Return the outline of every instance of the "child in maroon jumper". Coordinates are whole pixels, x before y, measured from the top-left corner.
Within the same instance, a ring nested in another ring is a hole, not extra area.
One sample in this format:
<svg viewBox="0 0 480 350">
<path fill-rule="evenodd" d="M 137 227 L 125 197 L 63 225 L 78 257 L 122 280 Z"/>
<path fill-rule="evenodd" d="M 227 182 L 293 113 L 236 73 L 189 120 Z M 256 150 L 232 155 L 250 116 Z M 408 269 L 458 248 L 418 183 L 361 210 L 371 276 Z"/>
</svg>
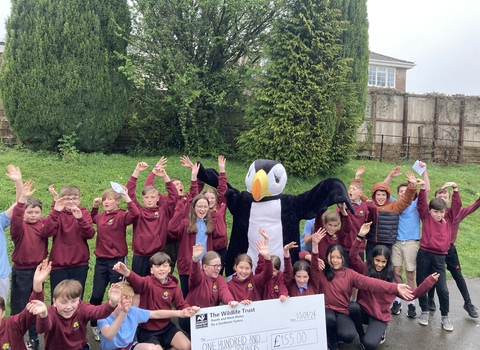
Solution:
<svg viewBox="0 0 480 350">
<path fill-rule="evenodd" d="M 191 306 L 184 299 L 178 284 L 178 280 L 171 274 L 170 257 L 162 251 L 153 255 L 150 260 L 151 264 L 151 275 L 144 277 L 139 276 L 134 272 L 129 270 L 124 264 L 120 262 L 115 265 L 114 269 L 126 277 L 127 282 L 133 287 L 136 292 L 140 294 L 140 303 L 138 307 L 149 310 L 170 310 L 173 302 L 176 310 L 180 310 Z M 164 349 L 168 349 L 172 347 L 179 350 L 189 350 L 191 346 L 190 340 L 183 334 L 169 318 L 163 319 L 151 319 L 139 326 L 137 334 L 137 339 L 139 343 L 150 343 L 159 345 Z M 196 311 L 197 308 L 192 307 Z"/>
<path fill-rule="evenodd" d="M 446 182 L 442 188 L 453 187 L 452 205 L 447 212 L 447 204 L 442 198 L 434 198 L 428 203 L 424 180 L 418 180 L 422 187 L 418 196 L 417 208 L 422 222 L 422 235 L 420 241 L 420 248 L 417 254 L 417 273 L 416 277 L 417 285 L 423 281 L 427 276 L 433 272 L 438 272 L 440 276 L 435 286 L 440 304 L 442 328 L 447 331 L 453 331 L 453 327 L 448 316 L 449 310 L 449 293 L 446 281 L 445 260 L 450 246 L 452 230 L 452 226 L 461 208 L 461 201 L 457 184 L 453 182 Z M 418 298 L 422 312 L 418 320 L 420 325 L 427 326 L 429 322 L 428 300 L 427 295 L 423 295 Z"/>
<path fill-rule="evenodd" d="M 345 253 L 343 247 L 338 244 L 334 244 L 327 249 L 324 273 L 319 273 L 320 289 L 324 294 L 325 300 L 325 309 L 327 332 L 327 341 L 331 350 L 338 350 L 338 341 L 340 340 L 346 343 L 350 343 L 355 339 L 356 333 L 355 328 L 348 309 L 353 287 L 360 289 L 365 289 L 374 292 L 384 293 L 397 295 L 399 294 L 406 299 L 413 299 L 409 285 L 392 283 L 367 277 L 352 270 L 346 267 L 345 262 Z"/>
<path fill-rule="evenodd" d="M 48 240 L 40 236 L 44 220 L 40 218 L 42 210 L 42 205 L 41 201 L 35 198 L 29 198 L 36 190 L 32 189 L 33 181 L 29 180 L 23 185 L 21 194 L 16 205 L 13 209 L 10 232 L 14 246 L 12 257 L 13 264 L 12 271 L 11 302 L 11 315 L 19 314 L 24 309 L 28 302 L 33 288 L 33 278 L 38 266 L 47 257 L 47 250 Z M 35 325 L 33 323 L 29 330 L 29 340 L 27 344 L 32 348 L 38 348 L 39 341 Z"/>
<path fill-rule="evenodd" d="M 180 202 L 186 202 L 185 211 L 185 216 L 188 214 L 189 206 L 194 198 L 199 194 L 197 177 L 198 167 L 194 168 L 193 164 L 190 160 L 188 156 L 181 156 L 180 159 L 182 166 L 191 169 L 191 179 L 189 192 L 185 194 L 185 189 L 183 184 L 180 179 L 176 177 L 172 177 L 171 180 L 178 192 L 178 200 L 177 204 Z M 177 260 L 180 243 L 175 239 L 172 238 L 167 235 L 167 237 L 164 252 L 170 256 L 171 260 L 171 269 L 174 271 Z M 154 186 L 155 178 L 154 172 L 155 168 L 162 168 L 167 164 L 167 159 L 162 156 L 154 167 L 154 170 L 150 173 L 146 179 L 145 186 Z M 159 196 L 159 205 L 163 204 L 166 200 L 166 196 L 160 193 Z M 173 208 L 169 214 L 170 219 L 173 215 Z"/>
<path fill-rule="evenodd" d="M 390 306 L 395 298 L 394 295 L 372 292 L 365 290 L 360 290 L 358 294 L 357 302 L 350 303 L 349 308 L 350 315 L 354 323 L 360 338 L 361 349 L 367 349 L 372 350 L 385 341 L 385 334 L 388 323 L 391 319 Z M 365 223 L 361 228 L 353 244 L 349 256 L 351 268 L 356 271 L 367 276 L 383 280 L 389 282 L 401 282 L 401 279 L 395 273 L 390 251 L 385 246 L 379 245 L 375 246 L 371 253 L 367 258 L 367 263 L 363 262 L 359 255 L 361 248 L 362 241 L 369 231 L 371 223 Z M 425 281 L 412 291 L 414 298 L 426 293 L 435 283 L 439 277 L 439 273 L 434 273 L 425 280 Z M 363 324 L 369 325 L 366 331 L 364 331 Z"/>
<path fill-rule="evenodd" d="M 60 198 L 55 201 L 55 191 L 51 185 L 50 189 L 54 196 L 55 203 L 50 215 L 46 217 L 41 236 L 45 238 L 53 237 L 49 259 L 52 263 L 52 271 L 50 275 L 50 285 L 52 291 L 62 281 L 66 279 L 74 279 L 80 282 L 82 289 L 82 298 L 88 271 L 88 267 L 90 255 L 90 251 L 87 240 L 93 238 L 95 234 L 92 219 L 90 213 L 85 207 L 79 206 L 81 201 L 80 194 L 80 190 L 77 186 L 71 185 L 64 186 L 60 192 Z"/>
<path fill-rule="evenodd" d="M 123 187 L 124 193 L 118 193 L 112 189 L 104 191 L 101 198 L 95 198 L 91 212 L 93 222 L 97 225 L 97 229 L 96 246 L 94 252 L 96 259 L 94 271 L 92 292 L 90 300 L 90 304 L 99 306 L 102 302 L 104 294 L 108 284 L 120 282 L 124 277 L 113 270 L 113 266 L 120 261 L 125 263 L 128 252 L 126 237 L 126 229 L 139 215 L 139 211 L 137 207 L 133 202 L 126 191 L 126 187 Z M 91 325 L 95 340 L 100 341 L 98 333 L 97 324 L 96 320 L 92 320 Z M 127 202 L 128 211 L 117 208 L 122 198 Z M 98 208 L 99 204 L 103 204 L 104 210 L 101 214 L 98 214 Z"/>
<path fill-rule="evenodd" d="M 255 242 L 258 253 L 263 256 L 265 263 L 265 267 L 261 274 L 257 275 L 252 274 L 253 265 L 252 260 L 247 254 L 241 254 L 235 259 L 234 270 L 235 272 L 231 279 L 227 284 L 235 300 L 240 302 L 245 305 L 249 304 L 253 301 L 260 301 L 263 289 L 270 279 L 273 273 L 273 269 L 270 254 L 268 247 L 268 240 Z M 264 230 L 259 229 L 259 233 Z"/>
<path fill-rule="evenodd" d="M 45 308 L 44 302 L 43 283 L 51 271 L 51 264 L 48 263 L 47 260 L 43 260 L 36 268 L 33 278 L 33 289 L 31 293 L 29 301 L 24 309 L 19 313 L 4 319 L 4 316 L 6 307 L 4 299 L 0 295 L 0 349 L 15 349 L 26 350 L 27 348 L 23 338 L 24 335 L 34 322 L 37 312 L 37 308 Z"/>
<path fill-rule="evenodd" d="M 109 301 L 102 305 L 98 306 L 94 306 L 81 300 L 81 296 L 83 292 L 81 284 L 77 280 L 67 279 L 59 283 L 53 292 L 53 305 L 41 308 L 36 308 L 37 318 L 37 329 L 39 333 L 45 333 L 44 337 L 45 347 L 46 350 L 63 350 L 67 349 L 78 350 L 88 349 L 87 340 L 87 323 L 92 320 L 104 318 L 111 314 L 115 309 L 121 297 L 121 287 L 116 284 L 111 285 L 108 293 Z"/>
<path fill-rule="evenodd" d="M 191 261 L 191 247 L 199 242 L 209 250 L 213 250 L 213 238 L 215 235 L 215 230 L 213 221 L 211 217 L 207 198 L 202 195 L 197 195 L 194 199 L 190 207 L 190 211 L 187 218 L 184 207 L 188 205 L 188 201 L 182 201 L 176 204 L 175 213 L 168 225 L 168 231 L 170 236 L 180 242 L 178 257 L 178 263 L 177 268 L 180 278 L 181 289 L 184 297 L 186 297 L 189 291 L 188 284 L 188 277 L 190 273 Z M 198 165 L 194 166 L 198 169 Z"/>
<path fill-rule="evenodd" d="M 271 279 L 267 283 L 264 287 L 262 295 L 260 300 L 280 299 L 281 302 L 283 302 L 288 298 L 289 294 L 286 286 L 284 280 L 284 272 L 280 271 L 281 266 L 281 262 L 279 257 L 273 254 L 271 257 L 273 271 Z M 259 254 L 258 259 L 257 265 L 255 271 L 255 275 L 259 275 L 263 271 L 265 263 L 263 256 Z"/>
<path fill-rule="evenodd" d="M 209 251 L 204 254 L 204 248 L 201 243 L 197 243 L 193 248 L 191 263 L 191 268 L 189 280 L 189 286 L 190 290 L 186 298 L 189 305 L 195 306 L 200 308 L 217 306 L 221 303 L 235 307 L 238 305 L 229 290 L 226 282 L 219 272 L 222 266 L 219 254 L 214 251 Z M 190 319 L 179 319 L 179 324 L 184 331 L 188 334 L 190 333 Z M 201 264 L 199 258 L 203 255 Z"/>
<path fill-rule="evenodd" d="M 133 248 L 132 270 L 141 276 L 148 276 L 150 273 L 150 259 L 155 253 L 164 249 L 167 238 L 167 226 L 176 204 L 178 197 L 177 189 L 163 168 L 154 168 L 153 174 L 162 178 L 166 185 L 168 196 L 166 200 L 159 202 L 159 191 L 153 186 L 146 186 L 142 192 L 143 206 L 137 201 L 136 192 L 136 185 L 139 174 L 148 168 L 148 164 L 140 161 L 137 165 L 132 175 L 127 183 L 128 194 L 139 211 L 141 215 L 133 222 L 132 250 Z"/>
<path fill-rule="evenodd" d="M 224 156 L 220 155 L 218 158 L 219 173 L 217 189 L 213 188 L 208 188 L 203 191 L 203 193 L 208 200 L 210 209 L 210 213 L 214 222 L 216 232 L 216 236 L 213 239 L 213 250 L 217 252 L 220 255 L 222 263 L 222 268 L 219 275 L 222 275 L 226 258 L 228 241 L 226 221 L 226 217 L 227 201 L 225 195 L 227 188 L 227 181 L 225 169 L 226 159 Z M 198 189 L 201 193 L 205 183 L 198 181 Z"/>
<path fill-rule="evenodd" d="M 309 265 L 305 260 L 296 261 L 292 269 L 292 265 L 290 255 L 290 249 L 299 247 L 296 242 L 292 242 L 284 246 L 284 280 L 290 296 L 298 296 L 320 294 L 319 279 L 320 270 L 318 260 L 318 248 L 320 240 L 326 235 L 325 229 L 321 228 L 311 236 L 312 248 L 311 261 Z"/>
<path fill-rule="evenodd" d="M 343 242 L 350 232 L 351 228 L 350 217 L 346 210 L 346 205 L 343 203 L 337 205 L 340 213 L 327 211 L 315 219 L 314 232 L 317 232 L 320 228 L 324 228 L 327 234 L 320 241 L 318 248 L 318 254 L 321 258 L 325 258 L 325 253 L 328 247 L 333 244 L 341 244 L 343 247 Z M 311 235 L 305 235 L 305 243 L 310 245 L 311 239 Z"/>
</svg>

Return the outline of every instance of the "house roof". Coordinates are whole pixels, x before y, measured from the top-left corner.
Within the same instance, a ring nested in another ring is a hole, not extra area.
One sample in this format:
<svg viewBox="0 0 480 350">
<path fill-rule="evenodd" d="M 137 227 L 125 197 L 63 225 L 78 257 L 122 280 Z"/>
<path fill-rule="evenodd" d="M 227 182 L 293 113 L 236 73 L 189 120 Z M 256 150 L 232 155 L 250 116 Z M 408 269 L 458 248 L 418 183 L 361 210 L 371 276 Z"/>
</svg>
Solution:
<svg viewBox="0 0 480 350">
<path fill-rule="evenodd" d="M 414 67 L 416 63 L 408 61 L 395 58 L 380 54 L 373 52 L 370 51 L 370 57 L 369 64 L 379 66 L 383 66 L 403 68 L 410 69 Z"/>
</svg>

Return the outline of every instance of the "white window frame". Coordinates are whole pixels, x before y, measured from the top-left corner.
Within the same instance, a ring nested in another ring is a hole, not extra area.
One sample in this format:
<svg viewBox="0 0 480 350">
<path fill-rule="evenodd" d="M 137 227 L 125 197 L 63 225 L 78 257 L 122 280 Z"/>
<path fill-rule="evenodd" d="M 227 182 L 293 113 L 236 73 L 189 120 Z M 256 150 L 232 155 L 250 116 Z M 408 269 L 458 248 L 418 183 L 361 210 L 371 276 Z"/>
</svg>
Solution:
<svg viewBox="0 0 480 350">
<path fill-rule="evenodd" d="M 368 86 L 373 86 L 385 88 L 395 88 L 396 80 L 395 82 L 396 74 L 396 68 L 392 67 L 385 67 L 379 66 L 369 65 L 368 70 Z M 384 80 L 384 84 L 382 84 L 382 80 Z"/>
</svg>

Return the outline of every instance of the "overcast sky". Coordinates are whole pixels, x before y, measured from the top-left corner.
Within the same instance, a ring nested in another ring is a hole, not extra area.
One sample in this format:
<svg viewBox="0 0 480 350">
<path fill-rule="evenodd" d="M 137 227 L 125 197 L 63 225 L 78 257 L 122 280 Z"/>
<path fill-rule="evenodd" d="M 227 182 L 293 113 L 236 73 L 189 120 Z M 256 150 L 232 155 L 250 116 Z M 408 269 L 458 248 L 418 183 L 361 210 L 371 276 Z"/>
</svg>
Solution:
<svg viewBox="0 0 480 350">
<path fill-rule="evenodd" d="M 480 55 L 480 0 L 368 0 L 370 46 L 370 50 L 382 54 L 396 58 L 414 62 L 416 66 L 407 72 L 407 91 L 413 93 L 438 92 L 448 94 L 480 95 L 480 69 L 478 63 Z M 10 0 L 0 0 L 0 37 L 3 42 L 5 35 L 5 21 L 10 11 Z"/>
</svg>

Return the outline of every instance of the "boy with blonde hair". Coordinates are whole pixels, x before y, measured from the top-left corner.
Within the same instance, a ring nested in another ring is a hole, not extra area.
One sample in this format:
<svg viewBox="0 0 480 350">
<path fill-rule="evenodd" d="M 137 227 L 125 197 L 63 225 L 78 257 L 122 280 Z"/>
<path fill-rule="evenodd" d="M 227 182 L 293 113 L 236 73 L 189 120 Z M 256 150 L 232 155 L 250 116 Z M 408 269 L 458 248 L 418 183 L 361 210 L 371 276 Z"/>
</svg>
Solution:
<svg viewBox="0 0 480 350">
<path fill-rule="evenodd" d="M 153 170 L 155 175 L 160 177 L 164 180 L 168 195 L 166 200 L 160 203 L 160 194 L 157 188 L 153 186 L 147 186 L 142 190 L 143 207 L 138 201 L 136 195 L 136 186 L 139 174 L 148 168 L 148 164 L 144 162 L 139 162 L 127 183 L 128 194 L 139 211 L 139 215 L 133 224 L 132 249 L 133 249 L 132 270 L 142 277 L 150 275 L 150 259 L 152 255 L 159 251 L 163 251 L 167 238 L 167 225 L 173 213 L 178 197 L 177 189 L 163 168 L 158 167 Z"/>
<path fill-rule="evenodd" d="M 45 333 L 44 337 L 45 349 L 52 350 L 63 350 L 68 349 L 77 350 L 90 349 L 87 340 L 87 323 L 92 320 L 100 319 L 106 317 L 115 310 L 121 296 L 121 287 L 116 284 L 111 285 L 108 294 L 109 301 L 99 306 L 95 306 L 81 300 L 83 289 L 79 281 L 71 279 L 67 279 L 60 282 L 55 288 L 53 292 L 53 305 L 46 307 L 36 309 L 37 315 L 37 329 L 39 333 Z"/>
<path fill-rule="evenodd" d="M 129 196 L 124 186 L 124 193 L 118 193 L 112 188 L 104 191 L 101 198 L 95 198 L 91 212 L 92 219 L 97 228 L 96 243 L 94 253 L 96 257 L 92 291 L 90 302 L 93 305 L 101 305 L 105 291 L 109 283 L 116 283 L 122 280 L 123 276 L 113 270 L 113 266 L 119 261 L 126 262 L 128 251 L 126 236 L 127 235 L 126 228 L 138 218 L 140 212 Z M 92 320 L 91 325 L 95 340 L 100 341 L 96 320 Z M 122 197 L 127 204 L 128 211 L 118 208 Z M 98 215 L 98 209 L 99 203 L 103 205 L 104 211 Z"/>
</svg>

